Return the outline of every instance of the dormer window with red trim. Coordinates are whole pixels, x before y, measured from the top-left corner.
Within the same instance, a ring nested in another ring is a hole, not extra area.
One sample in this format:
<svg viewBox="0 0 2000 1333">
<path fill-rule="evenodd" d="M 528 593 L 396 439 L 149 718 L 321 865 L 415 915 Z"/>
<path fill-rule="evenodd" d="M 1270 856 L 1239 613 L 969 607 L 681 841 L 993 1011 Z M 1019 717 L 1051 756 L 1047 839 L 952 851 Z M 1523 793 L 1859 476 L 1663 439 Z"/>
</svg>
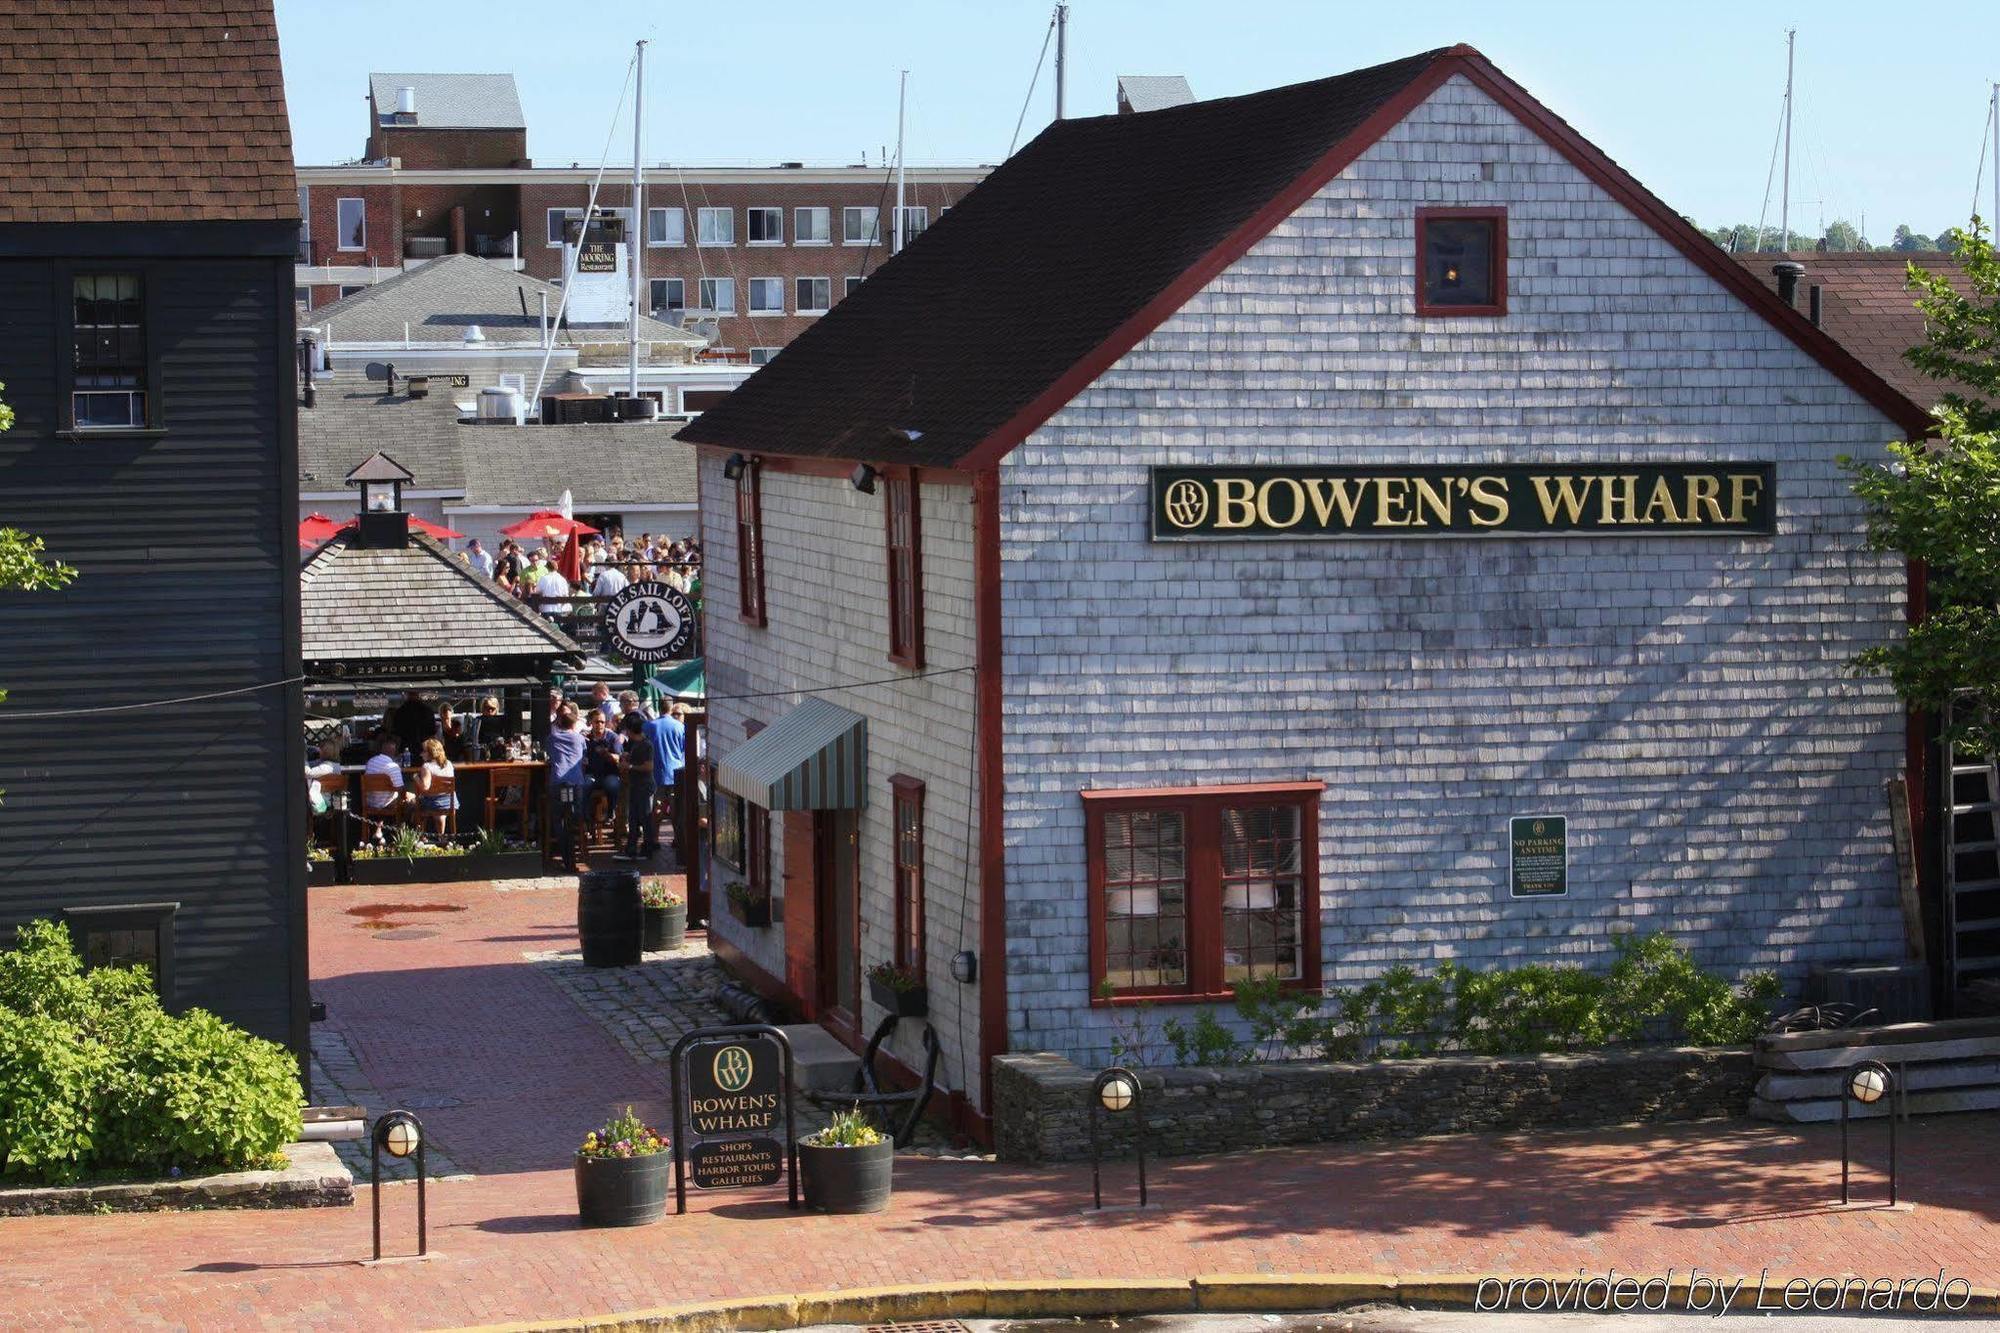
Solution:
<svg viewBox="0 0 2000 1333">
<path fill-rule="evenodd" d="M 1506 214 L 1503 207 L 1419 208 L 1416 217 L 1416 315 L 1427 317 L 1497 316 L 1506 314 Z"/>
<path fill-rule="evenodd" d="M 924 665 L 921 572 L 921 536 L 917 481 L 915 469 L 890 469 L 883 473 L 883 484 L 888 591 L 889 655 L 890 661 L 913 669 Z"/>
</svg>

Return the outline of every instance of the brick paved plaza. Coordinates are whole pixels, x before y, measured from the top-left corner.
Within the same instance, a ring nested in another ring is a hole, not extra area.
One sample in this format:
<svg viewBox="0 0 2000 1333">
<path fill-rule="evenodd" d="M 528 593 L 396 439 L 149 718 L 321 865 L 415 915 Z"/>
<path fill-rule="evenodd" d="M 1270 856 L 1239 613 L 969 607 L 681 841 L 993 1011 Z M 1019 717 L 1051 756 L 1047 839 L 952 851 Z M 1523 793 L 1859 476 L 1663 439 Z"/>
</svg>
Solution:
<svg viewBox="0 0 2000 1333">
<path fill-rule="evenodd" d="M 575 1225 L 569 1149 L 596 1117 L 629 1103 L 656 1117 L 666 1110 L 665 1072 L 646 1059 L 688 1014 L 702 1012 L 706 963 L 693 956 L 625 989 L 679 999 L 687 1014 L 632 1013 L 625 1042 L 581 1006 L 596 979 L 546 959 L 573 946 L 574 894 L 563 882 L 540 888 L 317 889 L 313 899 L 315 990 L 330 1008 L 320 1048 L 352 1052 L 347 1078 L 367 1081 L 373 1106 L 415 1101 L 447 1160 L 472 1175 L 432 1189 L 432 1261 L 370 1268 L 368 1189 L 353 1210 L 14 1219 L 1 1224 L 0 1323 L 10 1327 L 429 1327 L 601 1313 L 706 1297 L 952 1280 L 1352 1271 L 1474 1273 L 1662 1270 L 1907 1276 L 1944 1269 L 1988 1284 L 2000 1269 L 2000 1115 L 1918 1120 L 1905 1140 L 1905 1189 L 1915 1211 L 1838 1213 L 1824 1206 L 1837 1188 L 1836 1135 L 1733 1122 L 1582 1134 L 1463 1138 L 1280 1150 L 1158 1166 L 1155 1209 L 1086 1216 L 1089 1171 L 902 1158 L 892 1210 L 872 1217 L 791 1216 L 772 1192 L 696 1197 L 692 1216 L 628 1232 L 583 1232 Z M 414 1192 L 385 1186 L 391 1246 L 412 1241 Z M 381 903 L 464 908 L 353 915 Z M 1869 1127 L 1868 1161 L 1879 1161 L 1879 1127 Z M 1860 1176 L 1863 1193 L 1881 1186 L 1872 1169 Z"/>
</svg>

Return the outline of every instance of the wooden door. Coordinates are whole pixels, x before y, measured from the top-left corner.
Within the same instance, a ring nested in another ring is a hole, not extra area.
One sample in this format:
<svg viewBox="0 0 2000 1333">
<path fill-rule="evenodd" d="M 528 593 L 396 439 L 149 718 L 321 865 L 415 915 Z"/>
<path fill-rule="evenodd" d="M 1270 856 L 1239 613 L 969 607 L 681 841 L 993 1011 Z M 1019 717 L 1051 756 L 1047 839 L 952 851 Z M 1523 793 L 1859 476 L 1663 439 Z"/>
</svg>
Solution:
<svg viewBox="0 0 2000 1333">
<path fill-rule="evenodd" d="M 848 810 L 815 811 L 816 842 L 817 992 L 818 1020 L 853 1046 L 860 1038 L 860 983 L 858 853 L 858 830 L 855 812 Z"/>
<path fill-rule="evenodd" d="M 817 908 L 815 818 L 811 811 L 788 810 L 783 812 L 781 885 L 787 989 L 799 1000 L 807 1020 L 818 1017 L 818 961 L 816 929 Z"/>
</svg>

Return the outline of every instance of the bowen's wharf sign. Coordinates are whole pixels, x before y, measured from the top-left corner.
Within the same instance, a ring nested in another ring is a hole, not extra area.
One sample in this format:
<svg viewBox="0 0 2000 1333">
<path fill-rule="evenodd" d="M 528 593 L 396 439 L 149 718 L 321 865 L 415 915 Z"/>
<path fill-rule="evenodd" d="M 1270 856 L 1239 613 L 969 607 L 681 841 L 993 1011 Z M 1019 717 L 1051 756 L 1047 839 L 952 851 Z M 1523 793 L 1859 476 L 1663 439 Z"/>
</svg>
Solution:
<svg viewBox="0 0 2000 1333">
<path fill-rule="evenodd" d="M 1577 535 L 1667 536 L 1770 535 L 1776 530 L 1775 465 L 1754 462 L 1703 464 L 1337 466 L 1333 467 L 1155 467 L 1151 469 L 1151 538 L 1156 541 Z"/>
<path fill-rule="evenodd" d="M 784 1034 L 772 1026 L 755 1024 L 696 1029 L 678 1041 L 670 1058 L 675 1126 L 674 1136 L 677 1212 L 684 1212 L 686 1184 L 705 1190 L 730 1189 L 773 1184 L 789 1175 L 791 1199 L 796 1207 L 797 1187 L 792 1112 L 788 1090 L 792 1083 L 791 1052 Z"/>
</svg>

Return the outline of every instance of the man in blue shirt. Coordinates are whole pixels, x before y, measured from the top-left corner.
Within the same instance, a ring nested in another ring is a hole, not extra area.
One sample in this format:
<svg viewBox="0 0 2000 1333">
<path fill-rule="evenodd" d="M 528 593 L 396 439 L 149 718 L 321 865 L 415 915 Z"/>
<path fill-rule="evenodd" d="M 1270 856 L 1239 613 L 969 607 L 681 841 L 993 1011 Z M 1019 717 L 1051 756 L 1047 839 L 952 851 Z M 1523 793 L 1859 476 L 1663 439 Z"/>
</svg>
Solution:
<svg viewBox="0 0 2000 1333">
<path fill-rule="evenodd" d="M 585 768 L 585 739 L 577 727 L 579 715 L 575 705 L 565 702 L 558 707 L 547 741 L 549 792 L 553 833 L 565 868 L 576 870 L 576 826 L 589 781 Z"/>
<path fill-rule="evenodd" d="M 680 705 L 671 703 L 662 715 L 645 722 L 645 732 L 655 756 L 655 778 L 660 796 L 664 797 L 670 814 L 677 810 L 675 800 L 678 777 L 684 763 L 685 743 L 685 728 L 679 717 Z M 656 825 L 645 849 L 646 856 L 657 855 L 659 844 Z M 679 845 L 678 827 L 676 823 L 677 853 L 685 857 L 687 851 Z"/>
</svg>

